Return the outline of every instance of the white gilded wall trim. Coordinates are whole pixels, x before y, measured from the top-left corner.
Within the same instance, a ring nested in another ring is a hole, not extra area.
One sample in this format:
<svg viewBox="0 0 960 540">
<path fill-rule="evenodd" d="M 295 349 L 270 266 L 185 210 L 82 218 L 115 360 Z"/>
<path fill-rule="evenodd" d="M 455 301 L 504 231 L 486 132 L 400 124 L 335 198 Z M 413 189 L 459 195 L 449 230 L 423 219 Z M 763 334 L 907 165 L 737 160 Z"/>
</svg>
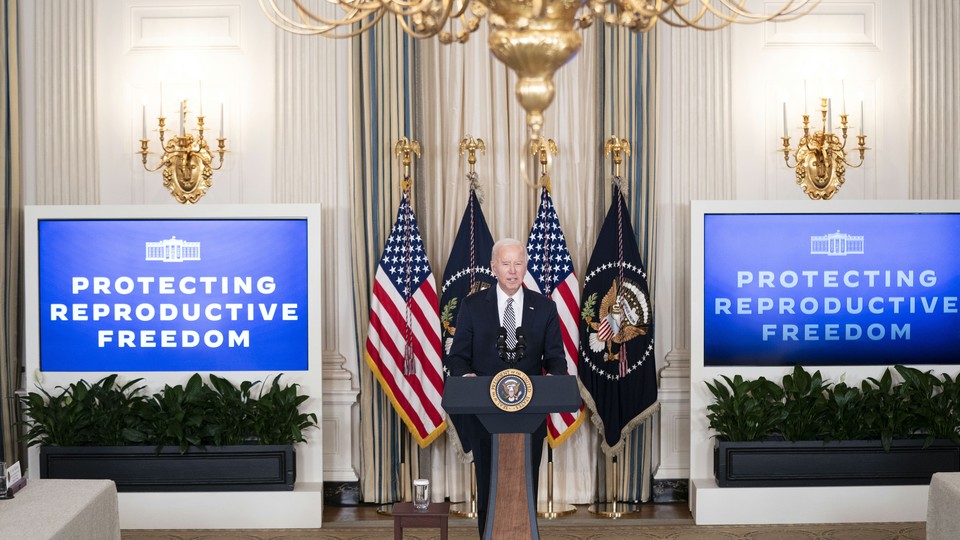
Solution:
<svg viewBox="0 0 960 540">
<path fill-rule="evenodd" d="M 960 28 L 960 5 L 954 0 L 927 0 L 910 3 L 910 20 L 912 47 L 912 97 L 911 114 L 913 135 L 910 139 L 910 196 L 914 199 L 955 199 L 960 197 L 960 97 L 960 74 L 956 68 L 960 58 L 960 37 L 956 34 Z"/>
<path fill-rule="evenodd" d="M 768 23 L 764 25 L 764 46 L 788 45 L 821 46 L 867 46 L 879 48 L 879 38 L 877 6 L 872 2 L 832 2 L 819 4 L 814 11 L 798 19 L 783 23 Z"/>
<path fill-rule="evenodd" d="M 94 0 L 36 0 L 33 5 L 35 25 L 32 29 L 22 28 L 22 37 L 33 40 L 33 66 L 35 97 L 33 102 L 35 163 L 35 203 L 40 204 L 95 204 L 99 202 L 96 118 L 96 101 L 94 49 L 96 32 Z"/>
</svg>

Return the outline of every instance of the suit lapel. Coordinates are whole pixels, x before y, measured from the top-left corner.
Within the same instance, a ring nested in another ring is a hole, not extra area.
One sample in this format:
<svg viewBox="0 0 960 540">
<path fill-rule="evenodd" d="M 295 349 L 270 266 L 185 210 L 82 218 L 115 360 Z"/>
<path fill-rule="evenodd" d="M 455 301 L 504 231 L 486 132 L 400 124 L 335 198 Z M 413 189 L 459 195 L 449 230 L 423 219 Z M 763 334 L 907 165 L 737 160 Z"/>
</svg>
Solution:
<svg viewBox="0 0 960 540">
<path fill-rule="evenodd" d="M 501 324 L 497 301 L 497 293 L 496 288 L 499 285 L 495 284 L 487 289 L 486 288 L 487 293 L 485 299 L 486 307 L 485 307 L 487 319 L 493 322 L 491 326 L 494 331 L 495 336 Z"/>
</svg>

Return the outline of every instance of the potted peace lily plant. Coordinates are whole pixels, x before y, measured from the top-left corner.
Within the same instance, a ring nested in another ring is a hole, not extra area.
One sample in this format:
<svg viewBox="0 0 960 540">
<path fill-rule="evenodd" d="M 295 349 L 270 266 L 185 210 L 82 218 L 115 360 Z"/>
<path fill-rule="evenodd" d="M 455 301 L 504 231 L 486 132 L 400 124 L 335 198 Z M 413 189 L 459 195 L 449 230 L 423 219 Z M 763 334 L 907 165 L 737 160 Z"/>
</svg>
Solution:
<svg viewBox="0 0 960 540">
<path fill-rule="evenodd" d="M 960 471 L 960 382 L 945 374 L 937 375 L 897 364 L 897 379 L 888 367 L 879 379 L 869 378 L 857 386 L 825 381 L 818 370 L 812 374 L 798 366 L 779 383 L 762 378 L 747 380 L 738 375 L 706 383 L 715 400 L 707 408 L 710 426 L 716 433 L 714 471 L 719 487 L 886 485 L 927 484 L 934 472 Z"/>
<path fill-rule="evenodd" d="M 294 443 L 304 442 L 304 431 L 317 426 L 317 415 L 300 411 L 300 406 L 310 397 L 300 393 L 298 384 L 280 385 L 281 374 L 268 383 L 245 381 L 238 385 L 211 373 L 208 385 L 195 373 L 185 385 L 165 386 L 157 393 L 147 394 L 141 378 L 120 384 L 116 373 L 91 384 L 81 379 L 55 393 L 40 389 L 21 398 L 26 419 L 25 437 L 30 446 L 40 445 L 40 473 L 42 478 L 103 478 L 115 480 L 118 491 L 212 491 L 293 490 L 296 475 Z"/>
</svg>

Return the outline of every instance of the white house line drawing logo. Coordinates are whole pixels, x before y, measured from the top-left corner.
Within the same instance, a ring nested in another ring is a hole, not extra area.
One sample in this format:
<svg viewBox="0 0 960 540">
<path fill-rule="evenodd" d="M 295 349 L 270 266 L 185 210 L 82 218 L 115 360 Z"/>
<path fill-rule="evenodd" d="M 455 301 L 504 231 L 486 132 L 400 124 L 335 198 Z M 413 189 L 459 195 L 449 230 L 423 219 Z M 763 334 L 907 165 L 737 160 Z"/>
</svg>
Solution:
<svg viewBox="0 0 960 540">
<path fill-rule="evenodd" d="M 821 236 L 810 236 L 810 255 L 842 256 L 858 254 L 864 254 L 864 236 L 855 236 L 838 231 L 836 232 Z"/>
<path fill-rule="evenodd" d="M 197 261 L 201 260 L 200 254 L 201 242 L 189 242 L 173 237 L 156 242 L 145 242 L 146 255 L 145 260 L 150 261 L 174 262 L 193 261 Z"/>
</svg>

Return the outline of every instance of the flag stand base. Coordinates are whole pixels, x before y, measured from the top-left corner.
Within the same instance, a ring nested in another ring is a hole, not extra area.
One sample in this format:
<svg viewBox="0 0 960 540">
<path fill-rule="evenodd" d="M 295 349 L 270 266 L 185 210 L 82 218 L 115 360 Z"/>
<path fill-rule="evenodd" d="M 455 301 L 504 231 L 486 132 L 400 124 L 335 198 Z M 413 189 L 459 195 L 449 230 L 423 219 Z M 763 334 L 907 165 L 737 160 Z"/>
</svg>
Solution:
<svg viewBox="0 0 960 540">
<path fill-rule="evenodd" d="M 476 476 L 475 463 L 471 463 L 470 470 L 470 484 L 471 488 L 468 502 L 452 504 L 450 508 L 450 514 L 456 516 L 471 519 L 478 519 L 477 504 Z"/>
<path fill-rule="evenodd" d="M 614 501 L 606 503 L 598 503 L 588 506 L 588 512 L 615 519 L 625 515 L 635 513 L 639 511 L 639 504 L 621 502 L 617 500 L 616 489 L 619 484 L 619 468 L 617 456 L 615 454 L 612 458 L 612 486 L 614 486 Z"/>
<path fill-rule="evenodd" d="M 478 516 L 475 504 L 472 505 L 468 502 L 451 504 L 450 509 L 450 515 L 472 519 L 476 519 Z"/>
<path fill-rule="evenodd" d="M 639 505 L 631 503 L 618 502 L 614 501 L 609 503 L 597 503 L 588 507 L 588 511 L 601 516 L 615 519 L 630 514 L 635 513 L 639 511 Z"/>
<path fill-rule="evenodd" d="M 552 448 L 548 446 L 547 479 L 547 503 L 537 506 L 537 516 L 541 518 L 551 519 L 575 513 L 576 509 L 573 505 L 565 504 L 556 504 L 554 501 L 554 465 Z"/>
<path fill-rule="evenodd" d="M 555 519 L 558 517 L 569 515 L 575 513 L 577 510 L 575 506 L 568 504 L 557 504 L 549 505 L 546 504 L 538 506 L 537 515 L 539 518 L 550 519 Z"/>
</svg>

